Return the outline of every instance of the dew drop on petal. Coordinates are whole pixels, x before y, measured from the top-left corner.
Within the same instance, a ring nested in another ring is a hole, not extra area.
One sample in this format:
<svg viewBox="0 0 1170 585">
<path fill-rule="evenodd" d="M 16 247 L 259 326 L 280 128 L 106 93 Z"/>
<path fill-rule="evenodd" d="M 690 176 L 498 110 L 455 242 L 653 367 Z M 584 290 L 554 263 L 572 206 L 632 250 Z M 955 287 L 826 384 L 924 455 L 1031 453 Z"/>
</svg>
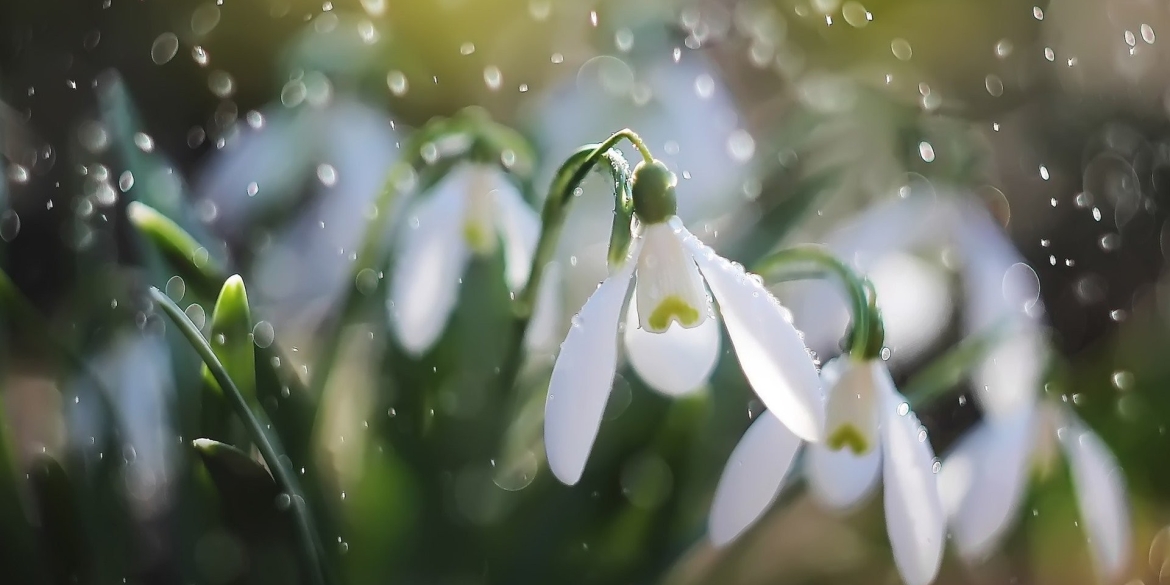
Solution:
<svg viewBox="0 0 1170 585">
<path fill-rule="evenodd" d="M 153 43 L 150 52 L 152 61 L 159 66 L 167 63 L 174 58 L 177 53 L 179 45 L 178 37 L 173 33 L 167 32 L 158 36 Z"/>
<path fill-rule="evenodd" d="M 909 405 L 907 402 L 903 402 L 898 405 L 897 409 L 897 413 L 901 416 L 906 416 L 909 412 Z"/>
</svg>

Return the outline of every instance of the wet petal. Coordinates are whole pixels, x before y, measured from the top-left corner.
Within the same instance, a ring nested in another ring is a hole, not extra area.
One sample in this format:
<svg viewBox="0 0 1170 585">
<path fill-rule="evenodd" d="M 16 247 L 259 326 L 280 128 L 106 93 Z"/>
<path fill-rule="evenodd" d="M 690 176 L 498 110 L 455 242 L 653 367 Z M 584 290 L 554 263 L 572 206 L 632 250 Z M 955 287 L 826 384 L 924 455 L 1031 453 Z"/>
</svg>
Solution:
<svg viewBox="0 0 1170 585">
<path fill-rule="evenodd" d="M 827 507 L 838 510 L 846 510 L 854 507 L 870 495 L 877 484 L 882 457 L 880 449 L 873 449 L 859 456 L 846 449 L 834 451 L 820 443 L 810 445 L 805 471 L 814 497 Z"/>
<path fill-rule="evenodd" d="M 390 283 L 388 307 L 391 323 L 402 346 L 411 354 L 420 355 L 435 343 L 443 331 L 458 298 L 459 284 L 471 255 L 462 233 L 463 208 L 466 202 L 464 174 L 451 173 L 437 186 L 435 191 L 416 204 L 400 227 L 399 243 Z"/>
<path fill-rule="evenodd" d="M 941 500 L 950 522 L 952 534 L 960 555 L 969 562 L 981 560 L 992 552 L 1015 521 L 1027 485 L 1029 464 L 1034 444 L 1034 410 L 1024 410 L 1010 417 L 987 419 L 961 439 L 944 460 L 938 479 Z"/>
<path fill-rule="evenodd" d="M 822 381 L 829 390 L 827 405 L 827 436 L 826 442 L 810 445 L 806 473 L 814 496 L 826 506 L 836 509 L 847 509 L 854 506 L 871 493 L 879 474 L 881 455 L 878 427 L 879 405 L 878 384 L 885 368 L 884 364 L 878 360 L 858 361 L 846 355 L 827 363 L 822 369 Z"/>
<path fill-rule="evenodd" d="M 708 298 L 698 269 L 676 234 L 676 229 L 681 228 L 681 221 L 675 216 L 669 225 L 665 223 L 651 224 L 644 229 L 644 248 L 638 259 L 637 274 L 636 299 L 642 328 L 657 333 L 665 332 L 673 322 L 687 328 L 700 326 L 707 318 Z"/>
<path fill-rule="evenodd" d="M 546 452 L 552 473 L 563 483 L 572 485 L 579 481 L 596 436 L 609 394 L 612 389 L 617 360 L 618 327 L 622 317 L 621 311 L 628 293 L 634 265 L 632 261 L 626 263 L 620 271 L 606 279 L 589 298 L 576 316 L 558 355 L 551 376 L 545 411 L 544 435 Z M 631 254 L 637 254 L 637 244 Z"/>
<path fill-rule="evenodd" d="M 801 442 L 771 411 L 765 411 L 753 422 L 733 451 L 724 469 L 715 493 L 708 524 L 709 537 L 717 547 L 729 543 L 761 517 L 778 495 Z"/>
<path fill-rule="evenodd" d="M 528 279 L 533 256 L 541 230 L 541 221 L 538 213 L 522 197 L 518 188 L 499 173 L 494 183 L 496 212 L 496 221 L 502 236 L 504 247 L 506 274 L 506 282 L 513 291 L 518 291 L 524 286 Z"/>
<path fill-rule="evenodd" d="M 815 367 L 800 336 L 785 316 L 784 310 L 776 299 L 767 291 L 758 277 L 747 275 L 741 267 L 717 255 L 680 225 L 679 230 L 684 245 L 691 253 L 719 305 L 719 310 L 743 371 L 754 390 L 767 407 L 798 436 L 814 442 L 824 435 L 825 417 L 820 381 Z"/>
<path fill-rule="evenodd" d="M 687 394 L 704 387 L 718 360 L 720 352 L 720 329 L 716 319 L 707 319 L 697 327 L 687 329 L 673 322 L 665 333 L 654 333 L 640 327 L 636 303 L 630 303 L 625 329 L 626 351 L 632 367 L 650 387 L 665 394 L 675 396 Z"/>
<path fill-rule="evenodd" d="M 908 585 L 926 585 L 932 582 L 939 572 L 945 540 L 945 518 L 940 499 L 936 475 L 933 468 L 935 461 L 934 454 L 925 432 L 916 415 L 910 411 L 906 399 L 894 389 L 887 371 L 883 381 L 882 419 L 884 502 L 887 530 L 895 561 L 904 582 Z"/>
<path fill-rule="evenodd" d="M 1127 567 L 1131 556 L 1132 534 L 1123 473 L 1118 463 L 1101 438 L 1070 413 L 1066 415 L 1067 426 L 1059 439 L 1069 462 L 1079 508 L 1097 570 L 1106 581 L 1116 581 Z"/>
</svg>

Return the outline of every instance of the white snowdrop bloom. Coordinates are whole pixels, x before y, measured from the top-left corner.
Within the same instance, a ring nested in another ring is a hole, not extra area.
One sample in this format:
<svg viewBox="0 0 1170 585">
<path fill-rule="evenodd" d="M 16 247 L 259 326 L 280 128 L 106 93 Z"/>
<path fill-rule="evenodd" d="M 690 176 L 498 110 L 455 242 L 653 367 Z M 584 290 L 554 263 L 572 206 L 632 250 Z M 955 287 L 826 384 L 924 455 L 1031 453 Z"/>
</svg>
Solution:
<svg viewBox="0 0 1170 585">
<path fill-rule="evenodd" d="M 498 167 L 473 163 L 465 163 L 453 169 L 407 211 L 399 232 L 395 263 L 389 287 L 388 306 L 391 323 L 398 340 L 410 354 L 420 355 L 429 349 L 440 337 L 455 306 L 465 269 L 474 254 L 490 255 L 502 244 L 505 267 L 505 281 L 514 293 L 526 285 L 540 230 L 540 220 L 536 211 L 525 202 L 518 189 Z"/>
<path fill-rule="evenodd" d="M 907 400 L 896 390 L 885 363 L 879 359 L 861 359 L 845 356 L 827 363 L 821 374 L 828 391 L 825 442 L 808 446 L 806 474 L 814 497 L 832 509 L 845 510 L 855 506 L 874 491 L 879 477 L 883 478 L 886 524 L 896 566 L 907 585 L 925 585 L 933 581 L 939 571 L 945 540 L 945 517 L 936 484 L 934 452 L 919 421 L 909 407 Z M 716 545 L 726 544 L 743 532 L 763 514 L 779 494 L 801 440 L 778 424 L 767 411 L 751 425 L 729 459 L 717 488 L 709 519 L 709 535 Z"/>
<path fill-rule="evenodd" d="M 703 283 L 710 289 L 745 376 L 763 402 L 793 434 L 807 440 L 818 440 L 824 433 L 824 414 L 818 375 L 801 337 L 786 317 L 786 312 L 764 286 L 762 280 L 718 255 L 687 230 L 675 213 L 673 197 L 674 176 L 660 162 L 635 169 L 634 196 L 636 213 L 643 226 L 631 246 L 625 261 L 604 280 L 575 317 L 552 370 L 545 412 L 545 447 L 551 470 L 563 482 L 572 486 L 579 480 L 592 447 L 613 382 L 618 358 L 619 325 L 629 316 L 623 313 L 632 286 L 633 294 L 629 304 L 637 326 L 627 327 L 623 338 L 633 367 L 648 384 L 665 393 L 681 394 L 703 386 L 719 355 L 719 327 Z M 641 204 L 640 194 L 648 178 L 658 182 L 667 205 Z"/>
<path fill-rule="evenodd" d="M 1024 497 L 1032 463 L 1043 453 L 1045 444 L 1056 441 L 1068 462 L 1085 533 L 1099 576 L 1107 582 L 1117 581 L 1127 568 L 1132 550 L 1132 533 L 1123 475 L 1118 463 L 1100 437 L 1089 429 L 1070 409 L 1047 403 L 1034 408 L 1022 409 L 1009 416 L 987 418 L 959 442 L 945 459 L 939 475 L 939 489 L 950 523 L 953 539 L 962 557 L 969 561 L 979 561 L 991 554 L 1012 526 Z"/>
</svg>

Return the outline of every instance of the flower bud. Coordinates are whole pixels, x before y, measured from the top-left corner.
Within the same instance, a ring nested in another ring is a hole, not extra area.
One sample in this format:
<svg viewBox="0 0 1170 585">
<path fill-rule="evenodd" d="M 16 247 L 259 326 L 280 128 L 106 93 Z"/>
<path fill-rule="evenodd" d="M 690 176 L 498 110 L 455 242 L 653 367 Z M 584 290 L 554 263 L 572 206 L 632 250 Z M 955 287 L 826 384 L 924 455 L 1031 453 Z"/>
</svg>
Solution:
<svg viewBox="0 0 1170 585">
<path fill-rule="evenodd" d="M 638 164 L 634 170 L 632 185 L 632 196 L 634 204 L 634 211 L 642 222 L 649 224 L 664 222 L 677 213 L 677 203 L 675 195 L 676 176 L 660 161 L 656 160 L 650 163 L 643 162 Z"/>
</svg>

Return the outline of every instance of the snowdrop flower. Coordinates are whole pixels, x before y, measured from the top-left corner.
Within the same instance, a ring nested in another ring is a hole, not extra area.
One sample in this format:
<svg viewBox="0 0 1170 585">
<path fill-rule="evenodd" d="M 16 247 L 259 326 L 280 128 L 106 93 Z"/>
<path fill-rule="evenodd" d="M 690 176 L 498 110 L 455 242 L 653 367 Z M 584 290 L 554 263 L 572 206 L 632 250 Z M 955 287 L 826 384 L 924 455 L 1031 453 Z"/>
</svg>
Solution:
<svg viewBox="0 0 1170 585">
<path fill-rule="evenodd" d="M 611 272 L 576 315 L 552 370 L 545 412 L 545 445 L 550 467 L 555 476 L 569 486 L 579 481 L 596 435 L 613 381 L 618 359 L 618 340 L 624 307 L 633 287 L 631 305 L 637 316 L 637 327 L 627 328 L 624 344 L 636 370 L 659 389 L 678 393 L 702 386 L 718 358 L 718 325 L 703 283 L 710 289 L 747 380 L 765 404 L 794 435 L 807 440 L 819 440 L 825 425 L 818 374 L 798 333 L 785 316 L 786 312 L 764 287 L 761 280 L 718 255 L 687 230 L 677 216 L 674 194 L 675 176 L 661 162 L 641 163 L 635 168 L 632 195 L 641 230 L 631 246 L 625 262 Z"/>
<path fill-rule="evenodd" d="M 539 216 L 523 199 L 518 189 L 497 166 L 477 163 L 465 163 L 453 169 L 426 195 L 406 211 L 406 223 L 400 227 L 394 267 L 389 289 L 388 306 L 392 326 L 402 346 L 413 355 L 421 355 L 434 344 L 442 333 L 456 303 L 464 272 L 473 255 L 492 255 L 502 243 L 505 268 L 505 282 L 514 293 L 526 285 L 541 226 Z"/>
<path fill-rule="evenodd" d="M 887 528 L 896 566 L 907 585 L 925 585 L 933 581 L 940 567 L 945 538 L 945 518 L 936 485 L 934 454 L 924 430 L 905 399 L 896 389 L 884 360 L 844 356 L 826 364 L 821 373 L 828 391 L 826 441 L 810 445 L 806 470 L 813 496 L 829 507 L 840 510 L 852 508 L 873 492 L 880 475 L 885 485 L 883 492 Z M 768 411 L 757 417 L 734 450 L 717 487 L 709 521 L 709 534 L 715 545 L 727 544 L 757 520 L 777 497 L 801 442 Z"/>
</svg>

